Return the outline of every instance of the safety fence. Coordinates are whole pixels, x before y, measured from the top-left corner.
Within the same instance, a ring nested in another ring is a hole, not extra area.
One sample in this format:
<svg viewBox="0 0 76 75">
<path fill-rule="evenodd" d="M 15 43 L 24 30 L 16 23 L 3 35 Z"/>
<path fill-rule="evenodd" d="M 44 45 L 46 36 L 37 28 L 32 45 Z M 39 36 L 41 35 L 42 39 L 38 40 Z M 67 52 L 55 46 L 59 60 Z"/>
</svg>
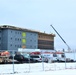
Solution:
<svg viewBox="0 0 76 75">
<path fill-rule="evenodd" d="M 32 63 L 28 62 L 30 63 L 24 63 L 20 64 L 22 63 L 17 64 L 16 62 L 16 65 L 13 61 L 11 64 L 0 64 L 0 75 L 4 74 L 8 74 L 21 73 L 33 72 L 44 71 L 52 71 L 61 70 L 72 69 L 76 69 L 76 62 L 49 62 L 45 63 L 44 61 L 40 62 L 38 62 L 34 63 L 36 62 Z M 11 51 L 11 55 L 13 55 L 13 59 L 14 61 L 14 56 L 16 52 L 17 51 L 12 50 L 14 51 Z M 0 51 L 1 52 L 6 52 L 4 51 Z M 7 51 L 6 54 L 9 54 Z M 1 57 L 0 56 L 0 58 L 1 58 Z"/>
<path fill-rule="evenodd" d="M 8 74 L 21 73 L 33 72 L 44 71 L 54 71 L 59 70 L 72 69 L 76 69 L 76 63 L 66 63 L 66 67 L 65 68 L 65 63 L 29 63 L 31 64 L 27 63 L 23 63 L 25 64 L 13 64 L 15 65 L 11 64 L 1 64 L 0 67 L 0 75 L 3 74 Z"/>
</svg>

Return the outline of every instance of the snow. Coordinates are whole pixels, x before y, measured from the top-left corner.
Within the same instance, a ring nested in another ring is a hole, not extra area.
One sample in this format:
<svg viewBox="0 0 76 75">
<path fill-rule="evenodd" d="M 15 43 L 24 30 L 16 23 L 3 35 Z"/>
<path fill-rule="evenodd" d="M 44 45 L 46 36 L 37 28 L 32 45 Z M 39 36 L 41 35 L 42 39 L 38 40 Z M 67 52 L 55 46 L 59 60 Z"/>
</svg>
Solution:
<svg viewBox="0 0 76 75">
<path fill-rule="evenodd" d="M 44 63 L 32 63 L 28 64 L 30 63 L 18 64 L 13 64 L 15 65 L 11 64 L 0 64 L 0 75 L 59 75 L 57 74 L 62 75 L 76 75 L 76 62 L 72 63 L 46 63 L 42 62 Z"/>
</svg>

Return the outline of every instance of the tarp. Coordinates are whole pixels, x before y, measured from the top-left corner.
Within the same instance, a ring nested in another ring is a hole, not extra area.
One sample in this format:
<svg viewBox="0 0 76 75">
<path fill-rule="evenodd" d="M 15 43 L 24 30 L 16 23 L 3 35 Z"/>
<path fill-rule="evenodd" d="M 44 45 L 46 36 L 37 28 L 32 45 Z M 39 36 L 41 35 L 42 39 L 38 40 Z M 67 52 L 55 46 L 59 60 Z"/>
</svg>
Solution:
<svg viewBox="0 0 76 75">
<path fill-rule="evenodd" d="M 3 51 L 5 52 L 1 52 L 1 56 L 9 55 L 11 54 L 7 51 Z"/>
</svg>

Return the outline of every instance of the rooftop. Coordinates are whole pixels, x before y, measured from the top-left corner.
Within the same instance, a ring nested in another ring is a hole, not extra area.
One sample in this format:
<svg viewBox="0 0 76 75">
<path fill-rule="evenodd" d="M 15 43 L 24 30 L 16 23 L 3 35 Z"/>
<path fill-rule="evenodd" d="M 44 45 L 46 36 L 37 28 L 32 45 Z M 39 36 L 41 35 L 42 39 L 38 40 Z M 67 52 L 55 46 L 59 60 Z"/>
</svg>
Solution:
<svg viewBox="0 0 76 75">
<path fill-rule="evenodd" d="M 21 30 L 31 32 L 35 32 L 36 33 L 48 35 L 54 36 L 56 35 L 52 33 L 50 34 L 43 32 L 38 31 L 30 29 L 22 28 L 13 26 L 7 25 L 3 25 L 1 26 L 0 27 L 2 29 L 8 29 Z"/>
</svg>

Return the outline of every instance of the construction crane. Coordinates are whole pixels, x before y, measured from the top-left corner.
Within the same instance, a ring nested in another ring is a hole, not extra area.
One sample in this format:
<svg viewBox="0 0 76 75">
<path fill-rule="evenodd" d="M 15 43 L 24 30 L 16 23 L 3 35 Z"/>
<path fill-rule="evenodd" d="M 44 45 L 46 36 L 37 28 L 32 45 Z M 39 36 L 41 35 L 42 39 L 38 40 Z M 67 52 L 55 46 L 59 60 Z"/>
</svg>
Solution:
<svg viewBox="0 0 76 75">
<path fill-rule="evenodd" d="M 71 49 L 67 43 L 65 41 L 60 35 L 55 28 L 51 25 L 50 25 L 58 35 L 61 39 L 66 45 L 68 47 L 68 51 L 72 50 Z"/>
</svg>

